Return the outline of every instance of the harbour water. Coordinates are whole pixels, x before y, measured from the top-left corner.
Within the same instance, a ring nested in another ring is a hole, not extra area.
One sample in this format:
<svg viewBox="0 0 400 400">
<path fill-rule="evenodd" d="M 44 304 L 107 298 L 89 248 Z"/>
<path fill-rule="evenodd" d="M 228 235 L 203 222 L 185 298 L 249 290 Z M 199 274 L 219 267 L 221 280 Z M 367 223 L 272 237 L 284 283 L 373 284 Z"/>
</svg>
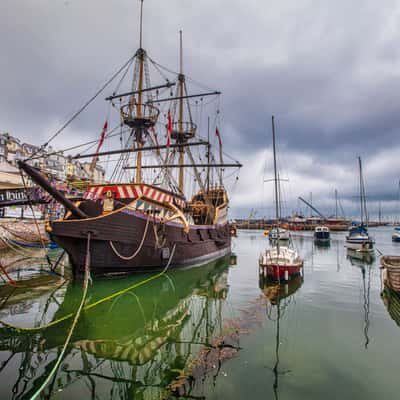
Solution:
<svg viewBox="0 0 400 400">
<path fill-rule="evenodd" d="M 145 275 L 94 281 L 90 288 L 86 305 L 94 305 L 83 312 L 57 374 L 44 391 L 42 398 L 67 399 L 75 398 L 118 399 L 200 398 L 211 399 L 265 399 L 375 399 L 379 397 L 398 398 L 398 368 L 400 357 L 400 320 L 396 320 L 399 298 L 386 290 L 383 296 L 378 257 L 363 259 L 354 254 L 349 255 L 344 247 L 345 233 L 332 233 L 331 246 L 319 247 L 313 243 L 312 232 L 294 233 L 294 243 L 305 261 L 303 276 L 280 288 L 259 276 L 258 257 L 268 244 L 262 231 L 238 231 L 233 246 L 234 256 L 200 268 L 171 272 L 136 286 L 153 275 Z M 0 328 L 0 399 L 29 399 L 53 367 L 67 336 L 73 318 L 63 318 L 74 313 L 81 299 L 83 285 L 34 269 L 44 263 L 38 258 L 25 264 L 28 270 L 19 273 L 20 287 L 0 286 L 0 319 L 9 324 L 26 327 L 48 327 L 44 329 L 18 330 L 4 326 Z M 391 228 L 370 228 L 377 247 L 383 254 L 400 254 L 400 244 L 391 242 Z"/>
</svg>

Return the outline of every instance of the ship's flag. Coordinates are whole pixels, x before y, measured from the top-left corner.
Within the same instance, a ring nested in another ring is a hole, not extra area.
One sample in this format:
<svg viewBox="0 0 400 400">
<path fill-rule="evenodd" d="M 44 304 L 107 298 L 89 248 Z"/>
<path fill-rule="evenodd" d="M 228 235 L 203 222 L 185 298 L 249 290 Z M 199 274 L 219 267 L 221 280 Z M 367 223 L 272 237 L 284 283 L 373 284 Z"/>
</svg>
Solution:
<svg viewBox="0 0 400 400">
<path fill-rule="evenodd" d="M 97 148 L 96 153 L 97 154 L 102 146 L 104 142 L 106 133 L 107 131 L 108 125 L 108 121 L 106 120 L 103 127 L 100 138 Z"/>
<path fill-rule="evenodd" d="M 171 115 L 170 110 L 168 110 L 167 119 L 167 141 L 166 145 L 168 149 L 169 148 L 171 143 L 172 124 L 172 119 Z"/>
<path fill-rule="evenodd" d="M 95 155 L 92 160 L 90 167 L 90 171 L 93 171 L 96 165 L 98 158 L 98 154 L 104 142 L 106 134 L 108 127 L 108 121 L 106 120 L 104 124 L 103 128 L 101 132 L 100 138 L 96 151 Z"/>
<path fill-rule="evenodd" d="M 216 127 L 216 131 L 215 133 L 218 140 L 219 146 L 219 150 L 220 160 L 221 164 L 223 164 L 222 147 L 222 141 L 220 133 L 218 129 L 218 127 Z"/>
</svg>

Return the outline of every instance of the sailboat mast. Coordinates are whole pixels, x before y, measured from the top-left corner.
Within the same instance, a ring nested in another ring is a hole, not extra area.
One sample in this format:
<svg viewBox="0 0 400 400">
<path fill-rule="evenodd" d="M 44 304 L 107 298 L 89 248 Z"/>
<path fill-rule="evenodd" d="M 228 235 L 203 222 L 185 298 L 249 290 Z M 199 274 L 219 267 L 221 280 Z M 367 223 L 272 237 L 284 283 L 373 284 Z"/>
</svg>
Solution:
<svg viewBox="0 0 400 400">
<path fill-rule="evenodd" d="M 360 211 L 361 221 L 361 225 L 363 225 L 364 218 L 364 214 L 363 197 L 363 187 L 362 172 L 362 168 L 361 157 L 358 157 L 359 165 L 359 177 L 360 195 Z"/>
<path fill-rule="evenodd" d="M 378 219 L 380 225 L 382 221 L 382 212 L 381 205 L 381 201 L 379 201 L 379 208 Z"/>
<path fill-rule="evenodd" d="M 272 116 L 272 130 L 273 148 L 274 168 L 274 177 L 275 189 L 275 193 L 276 223 L 276 224 L 279 229 L 279 220 L 280 218 L 279 214 L 279 210 L 278 183 L 277 171 L 276 152 L 276 146 L 275 131 L 274 116 Z"/>
<path fill-rule="evenodd" d="M 338 216 L 338 196 L 337 189 L 335 189 L 335 217 L 337 220 Z"/>
<path fill-rule="evenodd" d="M 178 79 L 179 83 L 179 125 L 178 130 L 179 128 L 179 136 L 183 136 L 183 106 L 184 86 L 185 78 L 183 74 L 183 55 L 182 34 L 182 30 L 179 31 L 180 37 L 180 71 Z M 180 192 L 183 193 L 184 189 L 184 167 L 183 169 L 184 161 L 184 147 L 179 147 L 179 178 L 178 183 Z"/>
<path fill-rule="evenodd" d="M 136 105 L 137 111 L 137 117 L 142 119 L 142 98 L 144 67 L 144 51 L 142 47 L 143 27 L 143 0 L 141 0 L 140 19 L 140 44 L 138 52 L 139 66 L 138 94 L 138 101 Z M 136 137 L 137 141 L 137 147 L 138 149 L 136 163 L 136 176 L 135 183 L 142 183 L 142 153 L 141 149 L 143 146 L 142 140 L 143 132 L 142 128 L 137 128 L 141 130 Z"/>
<path fill-rule="evenodd" d="M 210 140 L 210 118 L 208 115 L 207 126 L 207 139 L 208 143 L 207 150 L 207 164 L 210 165 L 210 153 L 211 149 Z M 207 170 L 207 193 L 209 192 L 210 184 L 210 168 L 208 165 Z"/>
</svg>

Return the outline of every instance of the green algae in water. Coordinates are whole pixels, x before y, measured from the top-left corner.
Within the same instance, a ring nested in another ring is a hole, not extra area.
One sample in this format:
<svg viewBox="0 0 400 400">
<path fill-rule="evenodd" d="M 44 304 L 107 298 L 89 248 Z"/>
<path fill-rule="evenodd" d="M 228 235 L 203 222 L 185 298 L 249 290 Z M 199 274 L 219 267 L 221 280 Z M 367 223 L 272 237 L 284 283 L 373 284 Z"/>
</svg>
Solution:
<svg viewBox="0 0 400 400">
<path fill-rule="evenodd" d="M 158 399 L 162 398 L 259 399 L 374 399 L 380 396 L 396 398 L 400 355 L 400 329 L 398 325 L 398 296 L 381 287 L 378 257 L 367 261 L 347 253 L 344 247 L 344 233 L 333 233 L 330 247 L 314 246 L 311 233 L 302 233 L 294 237 L 294 242 L 305 259 L 304 278 L 287 286 L 277 286 L 258 275 L 258 255 L 268 245 L 261 231 L 241 231 L 233 243 L 238 265 L 229 266 L 229 259 L 203 267 L 173 272 L 84 313 L 75 331 L 67 354 L 56 377 L 44 393 L 58 399 L 85 398 Z M 17 333 L 0 328 L 0 399 L 29 398 L 51 368 L 65 339 L 71 321 L 66 321 L 45 331 L 33 334 Z M 27 290 L 13 292 L 3 286 L 0 290 L 3 305 L 0 311 L 0 318 L 19 325 L 30 326 L 44 324 L 76 310 L 81 294 L 81 284 L 67 283 L 57 288 L 58 278 L 43 276 Z M 89 292 L 88 302 L 93 302 L 142 280 L 143 275 L 125 278 L 95 281 Z M 400 246 L 391 242 L 391 228 L 370 228 L 378 248 L 386 254 L 400 254 Z"/>
</svg>

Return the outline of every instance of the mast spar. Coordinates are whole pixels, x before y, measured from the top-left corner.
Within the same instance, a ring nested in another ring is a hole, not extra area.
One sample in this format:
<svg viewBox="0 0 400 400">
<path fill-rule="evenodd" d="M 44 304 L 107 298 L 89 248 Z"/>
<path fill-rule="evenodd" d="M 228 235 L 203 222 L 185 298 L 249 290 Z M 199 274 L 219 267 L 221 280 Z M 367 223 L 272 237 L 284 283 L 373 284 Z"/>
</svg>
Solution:
<svg viewBox="0 0 400 400">
<path fill-rule="evenodd" d="M 136 159 L 136 170 L 135 183 L 142 183 L 142 150 L 149 129 L 153 129 L 157 121 L 159 115 L 159 111 L 152 103 L 152 99 L 151 90 L 155 89 L 150 86 L 149 69 L 147 63 L 147 54 L 143 47 L 143 0 L 140 0 L 140 19 L 139 42 L 139 47 L 135 55 L 135 62 L 132 86 L 128 103 L 122 106 L 120 110 L 122 119 L 124 124 L 132 128 L 133 139 L 135 143 L 134 148 L 137 154 Z M 147 101 L 143 101 L 144 93 L 147 93 Z"/>
<path fill-rule="evenodd" d="M 274 169 L 275 198 L 276 218 L 276 222 L 278 234 L 278 238 L 277 243 L 278 255 L 279 253 L 279 228 L 280 220 L 279 222 L 280 217 L 279 212 L 279 207 L 278 186 L 277 166 L 276 157 L 276 148 L 275 131 L 274 116 L 272 116 L 272 131 L 273 147 Z"/>
<path fill-rule="evenodd" d="M 174 118 L 177 110 L 177 120 L 172 122 L 172 129 L 171 138 L 179 145 L 178 150 L 178 163 L 179 167 L 178 174 L 178 188 L 182 195 L 184 192 L 184 179 L 185 157 L 185 151 L 191 160 L 192 164 L 194 164 L 190 150 L 185 146 L 189 140 L 194 137 L 197 129 L 196 125 L 193 123 L 191 111 L 188 99 L 190 97 L 187 92 L 186 79 L 183 70 L 183 50 L 182 29 L 179 33 L 180 48 L 179 69 L 177 88 L 175 97 L 169 100 L 178 100 L 172 106 Z M 198 171 L 194 171 L 199 184 L 202 189 L 204 186 Z M 185 115 L 189 119 L 185 120 Z"/>
<path fill-rule="evenodd" d="M 179 31 L 180 39 L 180 71 L 178 79 L 179 83 L 179 93 L 180 97 L 179 102 L 179 132 L 182 136 L 183 128 L 183 97 L 184 93 L 183 92 L 184 88 L 185 78 L 183 74 L 183 55 L 182 34 L 182 30 Z M 184 189 L 184 172 L 183 168 L 184 160 L 184 149 L 182 146 L 179 150 L 179 166 L 180 164 L 179 173 L 179 179 L 178 183 L 180 192 L 183 193 Z"/>
<path fill-rule="evenodd" d="M 140 119 L 142 116 L 142 100 L 143 78 L 144 53 L 142 46 L 143 18 L 143 0 L 141 0 L 140 17 L 140 41 L 138 53 L 139 65 L 139 73 L 138 94 L 137 113 L 137 117 Z M 138 150 L 137 155 L 137 162 L 136 177 L 135 181 L 140 184 L 142 180 L 142 172 L 141 168 L 142 160 L 142 154 L 141 149 L 143 146 L 142 139 L 143 132 L 141 128 L 137 132 L 137 138 L 136 136 Z"/>
<path fill-rule="evenodd" d="M 360 211 L 361 221 L 361 225 L 363 225 L 363 191 L 362 174 L 362 170 L 361 157 L 358 157 L 359 165 L 359 177 L 360 195 Z"/>
</svg>

